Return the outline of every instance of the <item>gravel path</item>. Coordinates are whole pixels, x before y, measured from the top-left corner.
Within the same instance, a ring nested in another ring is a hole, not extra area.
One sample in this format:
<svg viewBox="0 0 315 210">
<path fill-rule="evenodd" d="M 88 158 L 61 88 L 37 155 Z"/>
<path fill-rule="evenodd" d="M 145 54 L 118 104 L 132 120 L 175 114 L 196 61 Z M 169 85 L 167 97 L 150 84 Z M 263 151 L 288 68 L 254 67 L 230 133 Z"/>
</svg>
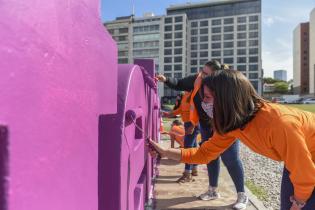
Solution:
<svg viewBox="0 0 315 210">
<path fill-rule="evenodd" d="M 265 201 L 263 201 L 264 205 L 268 208 L 273 209 L 280 209 L 280 191 L 282 172 L 283 168 L 283 164 L 264 157 L 253 152 L 247 147 L 241 144 L 240 151 L 240 155 L 244 165 L 245 175 L 245 179 L 251 181 L 257 186 L 262 188 L 268 195 Z"/>
</svg>

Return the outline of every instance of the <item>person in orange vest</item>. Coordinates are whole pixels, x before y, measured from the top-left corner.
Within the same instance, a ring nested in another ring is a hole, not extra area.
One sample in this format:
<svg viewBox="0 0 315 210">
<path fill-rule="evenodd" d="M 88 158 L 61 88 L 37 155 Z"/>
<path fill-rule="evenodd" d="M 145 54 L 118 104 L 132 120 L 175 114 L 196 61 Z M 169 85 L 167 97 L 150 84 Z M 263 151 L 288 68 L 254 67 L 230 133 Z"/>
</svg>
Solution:
<svg viewBox="0 0 315 210">
<path fill-rule="evenodd" d="M 233 71 L 218 71 L 203 80 L 203 106 L 207 114 L 211 117 L 215 132 L 211 140 L 207 141 L 199 148 L 174 150 L 165 149 L 151 141 L 149 143 L 163 156 L 186 163 L 206 163 L 216 158 L 227 149 L 238 139 L 255 152 L 277 161 L 284 161 L 284 167 L 281 186 L 281 210 L 315 210 L 315 114 L 313 113 L 267 101 L 258 95 L 251 83 L 241 72 Z"/>
<path fill-rule="evenodd" d="M 174 148 L 175 146 L 175 141 L 179 144 L 181 148 L 184 148 L 184 141 L 185 131 L 182 122 L 181 122 L 178 120 L 174 120 L 171 125 L 171 128 L 169 132 L 165 132 L 161 134 L 168 134 L 170 136 L 171 144 L 171 148 Z"/>
<path fill-rule="evenodd" d="M 192 133 L 199 124 L 200 131 L 202 138 L 202 143 L 207 142 L 213 134 L 213 131 L 211 123 L 211 119 L 204 110 L 202 106 L 202 98 L 200 94 L 201 90 L 202 79 L 211 74 L 217 71 L 229 68 L 225 65 L 221 65 L 217 60 L 213 60 L 206 63 L 201 71 L 197 74 L 180 79 L 172 78 L 159 75 L 155 78 L 159 81 L 163 82 L 170 88 L 180 91 L 191 91 L 190 110 L 190 121 L 193 125 L 187 129 L 187 133 Z M 249 199 L 245 193 L 244 180 L 244 173 L 242 161 L 239 157 L 239 141 L 235 141 L 220 157 L 225 165 L 232 179 L 237 192 L 237 200 L 233 207 L 236 209 L 242 209 L 246 208 Z M 202 200 L 213 200 L 221 197 L 217 190 L 220 167 L 220 158 L 218 157 L 217 159 L 213 160 L 207 164 L 209 180 L 209 189 L 198 197 Z"/>
<path fill-rule="evenodd" d="M 184 126 L 185 130 L 186 130 L 191 127 L 190 116 L 190 100 L 191 92 L 189 92 L 185 91 L 184 94 L 180 94 L 177 101 L 173 111 L 164 113 L 164 116 L 169 117 L 173 116 L 180 115 L 183 122 L 184 122 Z M 198 176 L 197 164 L 185 164 L 185 169 L 183 173 L 183 176 L 178 179 L 177 181 L 178 183 L 182 183 L 194 181 L 195 180 L 191 177 L 194 176 Z M 197 129 L 194 129 L 193 133 L 187 133 L 186 131 L 184 138 L 184 148 L 192 148 L 197 147 L 197 144 L 196 139 L 199 132 L 199 128 L 195 128 Z"/>
</svg>

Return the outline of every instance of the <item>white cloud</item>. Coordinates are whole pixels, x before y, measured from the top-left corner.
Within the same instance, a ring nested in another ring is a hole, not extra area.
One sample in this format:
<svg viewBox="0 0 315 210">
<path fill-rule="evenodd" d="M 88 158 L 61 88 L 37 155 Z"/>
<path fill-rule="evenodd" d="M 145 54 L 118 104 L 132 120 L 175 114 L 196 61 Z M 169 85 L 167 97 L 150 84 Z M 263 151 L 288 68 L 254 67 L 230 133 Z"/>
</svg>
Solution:
<svg viewBox="0 0 315 210">
<path fill-rule="evenodd" d="M 263 17 L 263 24 L 264 24 L 269 27 L 273 25 L 274 23 L 275 22 L 273 17 L 269 16 L 270 17 Z"/>
</svg>

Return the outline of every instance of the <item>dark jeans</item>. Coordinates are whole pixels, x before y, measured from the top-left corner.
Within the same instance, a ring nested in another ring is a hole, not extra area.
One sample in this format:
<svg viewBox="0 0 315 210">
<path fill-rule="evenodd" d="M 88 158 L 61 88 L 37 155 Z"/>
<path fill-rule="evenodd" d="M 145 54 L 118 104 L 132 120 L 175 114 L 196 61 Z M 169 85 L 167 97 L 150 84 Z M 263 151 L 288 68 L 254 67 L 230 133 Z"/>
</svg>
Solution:
<svg viewBox="0 0 315 210">
<path fill-rule="evenodd" d="M 221 158 L 229 173 L 234 183 L 237 192 L 245 192 L 244 185 L 244 174 L 242 162 L 239 157 L 239 142 L 238 140 L 230 146 L 225 152 L 221 154 Z M 218 157 L 218 158 L 214 160 L 207 164 L 209 180 L 209 186 L 216 187 L 218 186 L 218 181 L 220 170 L 220 157 Z M 213 134 L 212 129 L 209 128 L 211 127 L 200 125 L 200 130 L 202 138 L 202 142 L 207 141 Z"/>
<path fill-rule="evenodd" d="M 184 148 L 193 148 L 197 147 L 196 138 L 200 131 L 199 130 L 199 126 L 198 126 L 194 128 L 194 132 L 192 134 L 186 135 L 185 134 L 184 141 Z M 198 166 L 197 165 L 189 164 L 185 164 L 185 171 L 191 171 L 194 166 Z M 191 126 L 192 124 L 189 122 L 185 122 L 184 125 L 185 130 Z"/>
<path fill-rule="evenodd" d="M 290 196 L 294 195 L 294 190 L 293 185 L 289 177 L 289 171 L 285 168 L 284 167 L 283 173 L 281 187 L 281 210 L 290 210 L 292 204 L 290 201 Z M 303 210 L 314 210 L 315 208 L 315 188 L 311 196 L 307 202 Z"/>
</svg>

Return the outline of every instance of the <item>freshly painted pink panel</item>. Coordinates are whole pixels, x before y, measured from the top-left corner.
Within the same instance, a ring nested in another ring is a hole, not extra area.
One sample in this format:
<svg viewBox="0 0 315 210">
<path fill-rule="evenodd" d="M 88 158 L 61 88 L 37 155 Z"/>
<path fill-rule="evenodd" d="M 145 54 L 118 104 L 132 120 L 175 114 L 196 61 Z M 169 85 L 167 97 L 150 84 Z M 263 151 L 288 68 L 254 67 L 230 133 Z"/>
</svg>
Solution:
<svg viewBox="0 0 315 210">
<path fill-rule="evenodd" d="M 6 189 L 5 202 L 0 203 L 0 209 L 17 210 L 98 210 L 98 123 L 100 115 L 116 113 L 117 109 L 117 47 L 101 23 L 98 12 L 99 4 L 98 0 L 11 0 L 0 2 L 0 73 L 0 125 L 6 126 L 8 130 L 8 147 L 0 141 L 1 152 L 8 148 L 8 158 L 1 158 L 7 162 L 9 175 L 5 177 L 0 177 L 5 183 L 0 182 Z"/>
</svg>

